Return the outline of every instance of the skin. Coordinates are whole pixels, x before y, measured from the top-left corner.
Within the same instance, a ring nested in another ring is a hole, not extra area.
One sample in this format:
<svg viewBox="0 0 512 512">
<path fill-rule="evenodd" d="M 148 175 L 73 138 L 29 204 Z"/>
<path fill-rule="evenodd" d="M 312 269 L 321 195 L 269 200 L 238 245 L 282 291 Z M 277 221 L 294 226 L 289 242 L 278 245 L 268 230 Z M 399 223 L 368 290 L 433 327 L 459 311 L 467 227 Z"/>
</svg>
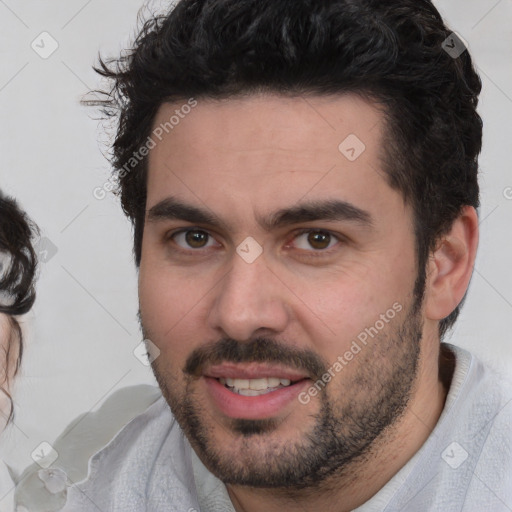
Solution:
<svg viewBox="0 0 512 512">
<path fill-rule="evenodd" d="M 462 299 L 470 279 L 478 241 L 478 223 L 475 210 L 467 206 L 428 260 L 423 306 L 414 314 L 414 286 L 417 273 L 411 208 L 386 182 L 379 157 L 384 126 L 383 115 L 374 104 L 351 94 L 333 97 L 286 98 L 272 94 L 219 101 L 203 100 L 150 152 L 146 219 L 139 276 L 140 315 L 144 333 L 161 351 L 152 366 L 166 399 L 203 463 L 225 483 L 236 511 L 277 511 L 300 505 L 301 510 L 352 510 L 372 497 L 408 461 L 427 439 L 442 412 L 447 391 L 439 377 L 439 320 L 447 316 Z M 396 302 L 403 308 L 307 405 L 293 400 L 265 421 L 251 423 L 253 434 L 244 433 L 241 423 L 223 414 L 211 399 L 203 375 L 188 375 L 184 369 L 191 355 L 228 338 L 240 345 L 256 345 L 259 338 L 274 342 L 285 354 L 303 351 L 329 367 L 346 353 L 359 334 L 372 325 Z M 345 220 L 313 220 L 265 231 L 256 219 L 299 202 L 339 198 L 369 213 L 372 226 Z M 226 226 L 212 226 L 150 215 L 151 209 L 171 196 L 217 215 Z M 328 407 L 336 436 L 345 441 L 330 460 L 320 456 L 322 446 L 315 451 L 308 439 L 321 428 L 324 408 Z M 356 425 L 366 410 L 376 414 L 378 436 L 357 442 Z M 350 133 L 365 143 L 366 150 L 352 163 L 337 148 Z M 264 250 L 253 263 L 247 263 L 235 250 L 250 235 Z M 172 235 L 183 227 L 209 233 L 204 244 L 188 245 L 185 235 Z M 296 470 L 296 486 L 290 481 L 287 489 L 263 484 L 265 474 L 270 482 Z M 154 122 L 155 127 L 169 119 L 181 104 L 162 104 Z M 332 233 L 326 248 L 298 229 Z M 319 462 L 312 475 L 301 474 L 300 462 L 312 460 Z M 391 415 L 386 421 L 378 416 L 385 410 Z M 200 426 L 191 426 L 190 417 L 196 417 Z"/>
<path fill-rule="evenodd" d="M 8 341 L 10 337 L 10 333 L 11 329 L 8 318 L 5 314 L 0 313 L 0 348 L 3 355 L 1 369 L 0 382 L 4 382 L 4 384 L 7 379 L 6 370 L 6 365 L 7 361 L 5 361 L 6 357 L 6 351 L 8 347 Z"/>
<path fill-rule="evenodd" d="M 14 342 L 11 324 L 8 316 L 4 314 L 0 313 L 0 385 L 1 389 L 10 392 L 11 385 L 18 352 L 18 347 Z M 0 431 L 5 428 L 11 409 L 11 404 L 9 398 L 4 392 L 0 392 Z M 10 348 L 8 360 L 7 359 L 8 349 Z M 11 345 L 9 348 L 9 342 Z"/>
</svg>

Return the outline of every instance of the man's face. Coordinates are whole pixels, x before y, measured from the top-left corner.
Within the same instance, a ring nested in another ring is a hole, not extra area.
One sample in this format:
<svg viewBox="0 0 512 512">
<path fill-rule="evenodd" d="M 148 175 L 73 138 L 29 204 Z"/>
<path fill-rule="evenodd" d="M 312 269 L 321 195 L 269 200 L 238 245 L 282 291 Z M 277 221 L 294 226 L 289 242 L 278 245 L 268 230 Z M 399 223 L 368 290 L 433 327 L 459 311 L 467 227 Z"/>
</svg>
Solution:
<svg viewBox="0 0 512 512">
<path fill-rule="evenodd" d="M 201 101 L 166 134 L 149 155 L 147 204 L 139 282 L 140 310 L 144 335 L 161 350 L 152 367 L 169 405 L 204 464 L 225 482 L 259 487 L 304 486 L 316 483 L 365 452 L 376 437 L 402 414 L 417 373 L 423 317 L 412 293 L 417 276 L 412 214 L 399 193 L 386 184 L 379 157 L 384 126 L 382 114 L 369 103 L 354 95 L 287 99 L 279 96 L 258 96 L 220 101 Z M 154 129 L 168 121 L 182 104 L 162 105 L 154 122 Z"/>
</svg>

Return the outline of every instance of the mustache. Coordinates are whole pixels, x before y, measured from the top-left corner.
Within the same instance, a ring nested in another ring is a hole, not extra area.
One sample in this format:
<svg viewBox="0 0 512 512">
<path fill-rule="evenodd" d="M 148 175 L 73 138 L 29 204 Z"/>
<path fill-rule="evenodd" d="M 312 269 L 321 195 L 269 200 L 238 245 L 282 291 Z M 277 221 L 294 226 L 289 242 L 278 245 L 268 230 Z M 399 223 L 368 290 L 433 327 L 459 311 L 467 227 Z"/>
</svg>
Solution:
<svg viewBox="0 0 512 512">
<path fill-rule="evenodd" d="M 183 371 L 184 373 L 194 377 L 200 377 L 206 366 L 215 365 L 227 362 L 232 363 L 249 363 L 253 362 L 285 365 L 290 368 L 306 372 L 311 379 L 318 380 L 327 370 L 328 366 L 324 360 L 312 351 L 304 349 L 297 349 L 280 344 L 273 340 L 261 337 L 242 343 L 230 338 L 226 338 L 216 342 L 195 349 L 187 359 Z"/>
</svg>

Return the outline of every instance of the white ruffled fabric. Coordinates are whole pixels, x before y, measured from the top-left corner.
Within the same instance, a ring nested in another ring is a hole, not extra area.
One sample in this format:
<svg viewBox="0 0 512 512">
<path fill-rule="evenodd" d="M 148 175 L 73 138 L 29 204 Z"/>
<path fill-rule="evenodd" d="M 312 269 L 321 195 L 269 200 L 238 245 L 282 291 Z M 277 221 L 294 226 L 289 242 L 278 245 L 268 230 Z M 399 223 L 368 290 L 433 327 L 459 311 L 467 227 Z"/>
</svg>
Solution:
<svg viewBox="0 0 512 512">
<path fill-rule="evenodd" d="M 14 483 L 4 462 L 0 460 L 0 512 L 14 512 L 14 495 L 15 487 Z"/>
</svg>

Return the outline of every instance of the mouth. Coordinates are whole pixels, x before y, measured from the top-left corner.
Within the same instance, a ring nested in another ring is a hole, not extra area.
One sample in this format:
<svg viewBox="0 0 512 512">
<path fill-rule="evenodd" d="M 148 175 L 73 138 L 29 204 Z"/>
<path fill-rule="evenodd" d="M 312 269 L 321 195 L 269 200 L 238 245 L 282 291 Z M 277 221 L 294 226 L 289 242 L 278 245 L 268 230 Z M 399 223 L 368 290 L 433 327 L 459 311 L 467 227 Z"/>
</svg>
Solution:
<svg viewBox="0 0 512 512">
<path fill-rule="evenodd" d="M 293 406 L 293 402 L 304 387 L 308 385 L 310 380 L 307 376 L 283 367 L 269 366 L 253 363 L 241 365 L 237 364 L 225 364 L 209 368 L 203 375 L 209 397 L 217 410 L 227 417 L 243 419 L 264 419 L 278 416 Z"/>
<path fill-rule="evenodd" d="M 276 391 L 283 388 L 291 386 L 293 382 L 289 379 L 277 377 L 271 377 L 269 378 L 248 379 L 218 378 L 219 383 L 225 386 L 231 392 L 244 396 L 259 396 Z"/>
</svg>

